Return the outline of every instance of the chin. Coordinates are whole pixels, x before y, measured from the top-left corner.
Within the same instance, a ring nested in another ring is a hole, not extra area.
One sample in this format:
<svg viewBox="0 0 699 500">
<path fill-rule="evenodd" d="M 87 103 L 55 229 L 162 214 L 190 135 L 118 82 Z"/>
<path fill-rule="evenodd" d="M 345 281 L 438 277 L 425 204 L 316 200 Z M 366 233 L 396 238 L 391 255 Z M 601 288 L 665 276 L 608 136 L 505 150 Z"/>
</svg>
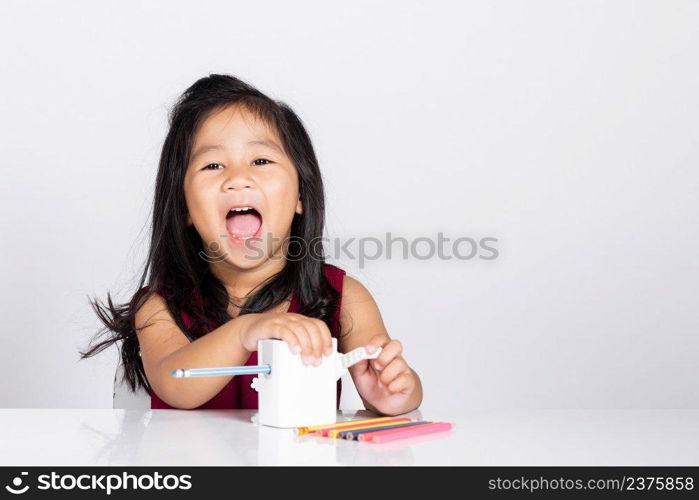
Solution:
<svg viewBox="0 0 699 500">
<path fill-rule="evenodd" d="M 227 265 L 241 271 L 254 269 L 260 266 L 267 259 L 249 260 L 244 257 L 227 255 L 224 261 Z"/>
<path fill-rule="evenodd" d="M 229 234 L 226 240 L 226 245 L 222 248 L 226 251 L 225 260 L 230 264 L 242 269 L 249 269 L 257 267 L 268 260 L 268 256 L 264 249 L 265 248 L 264 241 L 258 237 L 247 239 L 241 239 Z"/>
<path fill-rule="evenodd" d="M 269 260 L 266 256 L 261 257 L 257 257 L 254 259 L 247 258 L 244 256 L 227 254 L 224 260 L 226 264 L 238 270 L 244 271 L 249 270 L 255 269 L 259 267 Z"/>
</svg>

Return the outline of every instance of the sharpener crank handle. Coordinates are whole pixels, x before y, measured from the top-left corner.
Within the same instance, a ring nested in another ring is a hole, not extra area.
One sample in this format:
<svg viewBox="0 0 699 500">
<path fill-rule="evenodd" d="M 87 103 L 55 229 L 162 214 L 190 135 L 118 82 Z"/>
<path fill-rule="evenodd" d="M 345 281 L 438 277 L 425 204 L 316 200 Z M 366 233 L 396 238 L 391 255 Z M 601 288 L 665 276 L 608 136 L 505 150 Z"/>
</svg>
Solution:
<svg viewBox="0 0 699 500">
<path fill-rule="evenodd" d="M 379 356 L 382 350 L 382 346 L 377 348 L 374 353 L 369 354 L 364 346 L 361 346 L 345 354 L 338 356 L 338 371 L 339 373 L 338 378 L 348 372 L 348 368 L 356 364 L 361 361 L 375 359 Z"/>
</svg>

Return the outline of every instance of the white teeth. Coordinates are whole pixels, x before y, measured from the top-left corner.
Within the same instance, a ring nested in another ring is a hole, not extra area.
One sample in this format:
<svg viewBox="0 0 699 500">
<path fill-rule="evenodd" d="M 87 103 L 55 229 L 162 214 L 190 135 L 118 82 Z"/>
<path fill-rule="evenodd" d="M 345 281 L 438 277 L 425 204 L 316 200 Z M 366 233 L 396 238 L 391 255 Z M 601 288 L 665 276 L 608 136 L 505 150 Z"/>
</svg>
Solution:
<svg viewBox="0 0 699 500">
<path fill-rule="evenodd" d="M 253 208 L 251 207 L 241 207 L 239 208 L 232 208 L 231 211 L 238 211 L 236 212 L 250 210 Z"/>
</svg>

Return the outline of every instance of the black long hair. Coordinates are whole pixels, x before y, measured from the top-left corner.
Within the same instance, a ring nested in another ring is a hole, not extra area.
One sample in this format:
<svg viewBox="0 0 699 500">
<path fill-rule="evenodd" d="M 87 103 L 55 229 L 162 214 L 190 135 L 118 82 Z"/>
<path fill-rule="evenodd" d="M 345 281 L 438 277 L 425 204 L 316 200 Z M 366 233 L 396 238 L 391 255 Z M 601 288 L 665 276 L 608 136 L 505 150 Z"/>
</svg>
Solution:
<svg viewBox="0 0 699 500">
<path fill-rule="evenodd" d="M 115 305 L 108 291 L 106 304 L 88 297 L 90 304 L 104 326 L 93 339 L 85 352 L 80 351 L 81 359 L 90 357 L 119 342 L 125 379 L 133 392 L 141 388 L 151 390 L 141 360 L 134 319 L 136 312 L 152 292 L 158 292 L 162 295 L 177 324 L 191 341 L 205 334 L 205 325 L 219 325 L 233 318 L 228 313 L 229 298 L 226 288 L 210 271 L 201 239 L 194 226 L 186 224 L 186 206 L 183 183 L 197 128 L 209 114 L 232 105 L 242 106 L 276 131 L 298 174 L 303 214 L 294 214 L 287 253 L 296 257 L 288 259 L 283 269 L 259 286 L 241 308 L 239 315 L 265 311 L 296 295 L 300 314 L 324 320 L 332 330 L 332 319 L 338 304 L 339 294 L 329 283 L 323 271 L 325 262 L 322 240 L 325 207 L 323 183 L 313 146 L 302 122 L 290 107 L 281 101 L 272 99 L 241 79 L 226 74 L 212 74 L 196 81 L 180 96 L 169 114 L 169 129 L 161 151 L 152 208 L 152 222 L 149 252 L 136 290 L 128 304 Z M 184 310 L 192 320 L 191 330 L 182 322 L 181 314 Z M 191 300 L 194 295 L 205 300 Z"/>
</svg>

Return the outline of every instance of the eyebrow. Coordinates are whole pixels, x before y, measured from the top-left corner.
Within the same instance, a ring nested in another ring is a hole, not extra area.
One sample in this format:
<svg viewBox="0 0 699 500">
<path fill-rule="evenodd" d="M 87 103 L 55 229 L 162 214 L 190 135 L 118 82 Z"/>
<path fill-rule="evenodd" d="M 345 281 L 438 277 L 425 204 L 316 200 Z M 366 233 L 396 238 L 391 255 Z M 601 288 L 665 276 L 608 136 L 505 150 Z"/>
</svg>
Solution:
<svg viewBox="0 0 699 500">
<path fill-rule="evenodd" d="M 214 150 L 222 150 L 225 148 L 220 144 L 213 145 L 204 145 L 200 147 L 191 155 L 190 162 L 192 162 L 199 156 L 207 152 Z M 248 146 L 253 145 L 260 145 L 268 147 L 277 151 L 283 155 L 283 150 L 275 143 L 270 141 L 264 140 L 252 140 L 247 143 Z"/>
</svg>

